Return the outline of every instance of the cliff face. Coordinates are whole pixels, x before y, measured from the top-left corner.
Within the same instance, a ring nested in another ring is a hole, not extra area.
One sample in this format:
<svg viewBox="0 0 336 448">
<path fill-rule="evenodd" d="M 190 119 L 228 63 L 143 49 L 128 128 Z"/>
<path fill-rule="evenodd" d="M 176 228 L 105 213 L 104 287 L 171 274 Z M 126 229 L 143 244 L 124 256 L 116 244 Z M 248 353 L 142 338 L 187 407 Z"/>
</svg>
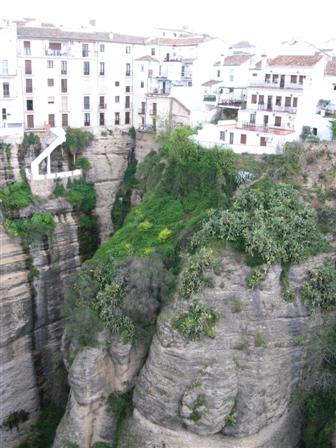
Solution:
<svg viewBox="0 0 336 448">
<path fill-rule="evenodd" d="M 11 431 L 1 428 L 0 438 L 6 447 L 15 446 L 27 428 L 39 413 L 41 401 L 46 395 L 58 400 L 63 386 L 54 375 L 61 363 L 60 344 L 62 334 L 61 307 L 67 276 L 78 268 L 79 262 L 77 227 L 71 213 L 71 208 L 65 201 L 57 200 L 43 204 L 43 210 L 52 212 L 54 216 L 55 230 L 52 238 L 28 253 L 23 250 L 20 240 L 8 237 L 1 225 L 1 318 L 2 345 L 1 350 L 1 387 L 3 398 L 1 409 L 1 422 L 11 414 L 23 410 L 29 413 L 29 420 L 22 425 L 18 434 L 15 429 Z M 37 275 L 32 280 L 28 280 L 32 272 L 32 265 Z M 29 216 L 32 211 L 28 208 L 21 214 Z"/>
<path fill-rule="evenodd" d="M 171 317 L 187 308 L 178 299 L 162 311 L 157 331 L 151 346 L 148 358 L 137 379 L 133 399 L 135 407 L 133 415 L 125 424 L 120 446 L 125 448 L 163 446 L 167 448 L 189 447 L 238 448 L 295 448 L 300 438 L 300 413 L 296 410 L 294 395 L 301 381 L 305 360 L 305 343 L 312 323 L 305 308 L 298 298 L 294 303 L 287 303 L 281 297 L 279 278 L 281 270 L 280 266 L 274 266 L 259 290 L 246 289 L 246 281 L 249 270 L 239 256 L 228 254 L 222 258 L 222 274 L 214 276 L 214 288 L 204 290 L 197 298 L 199 302 L 219 311 L 220 318 L 216 325 L 214 338 L 206 338 L 198 342 L 187 342 L 171 325 Z M 322 255 L 301 266 L 291 268 L 289 279 L 296 291 L 302 283 L 306 270 L 321 263 Z M 237 299 L 242 307 L 237 307 Z"/>
</svg>

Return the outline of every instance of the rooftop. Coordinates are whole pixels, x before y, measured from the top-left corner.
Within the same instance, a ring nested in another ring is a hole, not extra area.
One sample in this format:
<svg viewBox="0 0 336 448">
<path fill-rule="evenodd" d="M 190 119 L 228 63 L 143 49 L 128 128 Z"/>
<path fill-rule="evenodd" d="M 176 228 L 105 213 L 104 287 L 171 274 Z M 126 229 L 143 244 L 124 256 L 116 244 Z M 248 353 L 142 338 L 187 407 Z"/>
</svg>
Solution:
<svg viewBox="0 0 336 448">
<path fill-rule="evenodd" d="M 142 61 L 155 62 L 159 62 L 159 60 L 149 55 L 145 55 L 141 57 L 140 57 L 134 60 L 137 61 Z"/>
<path fill-rule="evenodd" d="M 280 55 L 275 58 L 268 60 L 268 65 L 279 66 L 287 66 L 304 67 L 308 67 L 316 65 L 323 57 L 320 53 L 315 55 Z"/>
<path fill-rule="evenodd" d="M 176 38 L 155 38 L 149 39 L 146 43 L 154 45 L 171 46 L 188 46 L 197 45 L 208 41 L 213 39 L 207 36 L 203 36 L 205 37 L 198 37 Z"/>
<path fill-rule="evenodd" d="M 220 81 L 212 80 L 210 80 L 202 84 L 202 86 L 207 87 L 211 87 L 215 85 L 220 83 Z"/>
<path fill-rule="evenodd" d="M 237 66 L 242 65 L 244 62 L 248 61 L 251 57 L 251 55 L 249 54 L 242 54 L 238 55 L 234 55 L 225 57 L 223 65 L 226 66 Z"/>
</svg>

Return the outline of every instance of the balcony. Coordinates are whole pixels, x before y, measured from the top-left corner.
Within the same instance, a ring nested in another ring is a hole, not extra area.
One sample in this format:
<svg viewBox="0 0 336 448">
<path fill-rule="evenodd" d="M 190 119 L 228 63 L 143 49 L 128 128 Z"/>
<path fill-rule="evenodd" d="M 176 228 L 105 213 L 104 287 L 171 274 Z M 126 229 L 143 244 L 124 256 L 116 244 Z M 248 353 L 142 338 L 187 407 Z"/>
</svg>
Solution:
<svg viewBox="0 0 336 448">
<path fill-rule="evenodd" d="M 104 103 L 99 103 L 99 109 L 106 109 L 107 108 L 107 104 L 106 103 L 102 104 Z"/>
<path fill-rule="evenodd" d="M 217 98 L 216 95 L 204 95 L 203 100 L 203 101 L 210 102 L 216 102 Z"/>
<path fill-rule="evenodd" d="M 256 123 L 246 122 L 240 122 L 237 124 L 237 128 L 244 129 L 255 132 L 270 133 L 276 134 L 279 135 L 286 135 L 294 132 L 294 126 L 287 126 L 286 128 L 279 126 L 280 127 L 274 126 L 264 125 L 262 126 L 254 124 Z"/>
<path fill-rule="evenodd" d="M 146 114 L 146 110 L 142 108 L 138 110 L 138 114 L 141 115 L 145 115 Z"/>
<path fill-rule="evenodd" d="M 64 49 L 61 50 L 57 49 L 51 49 L 49 48 L 45 50 L 45 55 L 48 56 L 69 56 L 69 52 L 68 51 Z"/>
<path fill-rule="evenodd" d="M 285 89 L 298 90 L 302 90 L 303 88 L 303 83 L 291 83 L 287 82 L 283 83 L 281 82 L 275 83 L 264 81 L 259 81 L 251 80 L 249 84 L 249 87 L 256 87 L 270 89 Z"/>
<path fill-rule="evenodd" d="M 223 106 L 228 108 L 237 109 L 241 109 L 246 108 L 243 106 L 246 106 L 246 102 L 242 100 L 226 99 L 220 99 L 218 103 L 219 106 Z"/>
<path fill-rule="evenodd" d="M 262 104 L 258 104 L 257 106 L 257 110 L 261 111 L 274 112 L 287 113 L 292 114 L 296 114 L 297 110 L 297 107 L 282 106 L 276 105 L 275 106 L 271 105 Z M 256 109 L 251 107 L 251 108 L 248 109 L 251 110 L 255 111 Z"/>
</svg>

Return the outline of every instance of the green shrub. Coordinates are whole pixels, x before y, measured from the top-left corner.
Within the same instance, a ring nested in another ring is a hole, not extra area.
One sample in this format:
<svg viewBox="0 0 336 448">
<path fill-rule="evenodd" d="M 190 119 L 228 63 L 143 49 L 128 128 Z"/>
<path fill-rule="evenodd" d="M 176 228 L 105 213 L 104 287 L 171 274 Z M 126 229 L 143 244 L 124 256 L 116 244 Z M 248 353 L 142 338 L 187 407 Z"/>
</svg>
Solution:
<svg viewBox="0 0 336 448">
<path fill-rule="evenodd" d="M 94 184 L 83 179 L 68 181 L 67 188 L 64 193 L 64 197 L 71 203 L 75 210 L 81 211 L 85 213 L 89 213 L 95 208 L 96 200 L 96 194 Z"/>
<path fill-rule="evenodd" d="M 75 166 L 76 169 L 81 169 L 84 171 L 89 171 L 92 167 L 92 166 L 87 158 L 83 157 L 82 157 L 76 161 Z"/>
<path fill-rule="evenodd" d="M 29 418 L 29 412 L 26 411 L 22 409 L 21 410 L 13 412 L 4 420 L 1 426 L 5 429 L 10 430 L 14 428 L 18 429 L 20 424 L 28 420 Z"/>
<path fill-rule="evenodd" d="M 305 341 L 305 340 L 303 336 L 296 336 L 294 337 L 293 337 L 292 341 L 293 345 L 298 346 L 304 345 Z"/>
<path fill-rule="evenodd" d="M 109 445 L 104 442 L 99 441 L 99 442 L 94 443 L 93 448 L 109 448 Z"/>
<path fill-rule="evenodd" d="M 226 419 L 226 426 L 234 426 L 237 422 L 237 412 L 235 410 L 231 410 L 229 414 Z"/>
<path fill-rule="evenodd" d="M 206 278 L 204 274 L 204 270 L 213 268 L 215 264 L 215 261 L 212 250 L 206 248 L 202 248 L 193 255 L 190 255 L 181 274 L 179 285 L 179 291 L 182 296 L 186 298 L 190 297 L 194 294 L 200 291 L 206 282 Z"/>
<path fill-rule="evenodd" d="M 258 287 L 265 279 L 267 275 L 267 266 L 263 265 L 263 266 L 258 267 L 251 271 L 247 281 L 247 286 L 252 289 L 254 289 Z"/>
<path fill-rule="evenodd" d="M 76 156 L 80 154 L 86 148 L 92 143 L 93 139 L 93 134 L 87 131 L 84 131 L 78 128 L 72 128 L 68 127 L 66 130 L 66 140 L 63 145 L 67 152 L 70 157 L 71 155 L 73 159 L 69 158 L 70 165 L 70 169 L 74 169 L 76 162 Z"/>
<path fill-rule="evenodd" d="M 202 417 L 201 413 L 197 410 L 194 409 L 191 413 L 189 417 L 193 422 L 195 422 L 199 421 Z"/>
<path fill-rule="evenodd" d="M 219 313 L 216 309 L 211 309 L 201 304 L 192 304 L 187 312 L 179 316 L 172 319 L 172 325 L 174 329 L 178 330 L 185 339 L 193 341 L 197 341 L 206 336 L 214 337 L 215 335 L 213 328 L 219 318 Z"/>
<path fill-rule="evenodd" d="M 242 302 L 240 298 L 235 298 L 233 302 L 232 308 L 231 308 L 233 313 L 240 313 L 242 310 Z"/>
<path fill-rule="evenodd" d="M 30 189 L 28 184 L 24 182 L 14 182 L 8 186 L 0 189 L 0 199 L 5 209 L 10 210 L 15 210 L 23 208 L 27 206 L 33 202 L 33 197 Z"/>
<path fill-rule="evenodd" d="M 301 289 L 301 294 L 305 303 L 314 310 L 326 311 L 335 307 L 336 303 L 336 271 L 334 262 L 330 260 L 324 263 L 323 265 L 308 272 L 308 277 Z"/>
<path fill-rule="evenodd" d="M 135 130 L 134 126 L 133 126 L 129 128 L 129 134 L 133 141 L 137 140 L 136 139 L 136 128 Z"/>
<path fill-rule="evenodd" d="M 12 220 L 6 219 L 4 225 L 7 232 L 11 235 L 17 237 L 21 237 L 26 245 L 35 245 L 42 242 L 45 237 L 50 237 L 54 230 L 55 226 L 52 213 L 50 212 L 46 212 L 44 213 L 36 213 L 31 216 L 31 218 L 25 218 Z"/>
<path fill-rule="evenodd" d="M 266 340 L 262 334 L 258 333 L 255 336 L 255 347 L 264 347 L 264 349 L 267 345 L 267 344 Z"/>
</svg>

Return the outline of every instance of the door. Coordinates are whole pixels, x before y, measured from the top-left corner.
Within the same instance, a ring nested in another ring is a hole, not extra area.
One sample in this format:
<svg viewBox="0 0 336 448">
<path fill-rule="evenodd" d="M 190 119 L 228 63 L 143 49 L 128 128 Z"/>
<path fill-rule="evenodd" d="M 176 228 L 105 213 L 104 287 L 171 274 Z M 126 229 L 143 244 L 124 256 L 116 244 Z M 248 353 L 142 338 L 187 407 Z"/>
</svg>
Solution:
<svg viewBox="0 0 336 448">
<path fill-rule="evenodd" d="M 285 86 L 285 75 L 281 75 L 280 82 L 280 88 L 284 88 Z"/>
<path fill-rule="evenodd" d="M 247 141 L 246 137 L 246 134 L 241 134 L 240 139 L 240 143 L 242 144 L 246 144 L 246 139 Z"/>
<path fill-rule="evenodd" d="M 260 137 L 260 146 L 266 146 L 266 138 L 264 137 Z"/>
<path fill-rule="evenodd" d="M 267 109 L 271 111 L 272 109 L 272 98 L 273 98 L 272 96 L 268 96 L 267 99 Z"/>
<path fill-rule="evenodd" d="M 264 127 L 268 128 L 266 127 L 268 127 L 268 123 L 269 117 L 268 115 L 264 115 L 263 120 Z"/>
<path fill-rule="evenodd" d="M 27 115 L 27 127 L 31 129 L 34 128 L 34 116 L 32 115 Z"/>
<path fill-rule="evenodd" d="M 229 143 L 232 144 L 233 144 L 234 140 L 234 133 L 232 132 L 230 132 L 229 139 Z"/>
</svg>

